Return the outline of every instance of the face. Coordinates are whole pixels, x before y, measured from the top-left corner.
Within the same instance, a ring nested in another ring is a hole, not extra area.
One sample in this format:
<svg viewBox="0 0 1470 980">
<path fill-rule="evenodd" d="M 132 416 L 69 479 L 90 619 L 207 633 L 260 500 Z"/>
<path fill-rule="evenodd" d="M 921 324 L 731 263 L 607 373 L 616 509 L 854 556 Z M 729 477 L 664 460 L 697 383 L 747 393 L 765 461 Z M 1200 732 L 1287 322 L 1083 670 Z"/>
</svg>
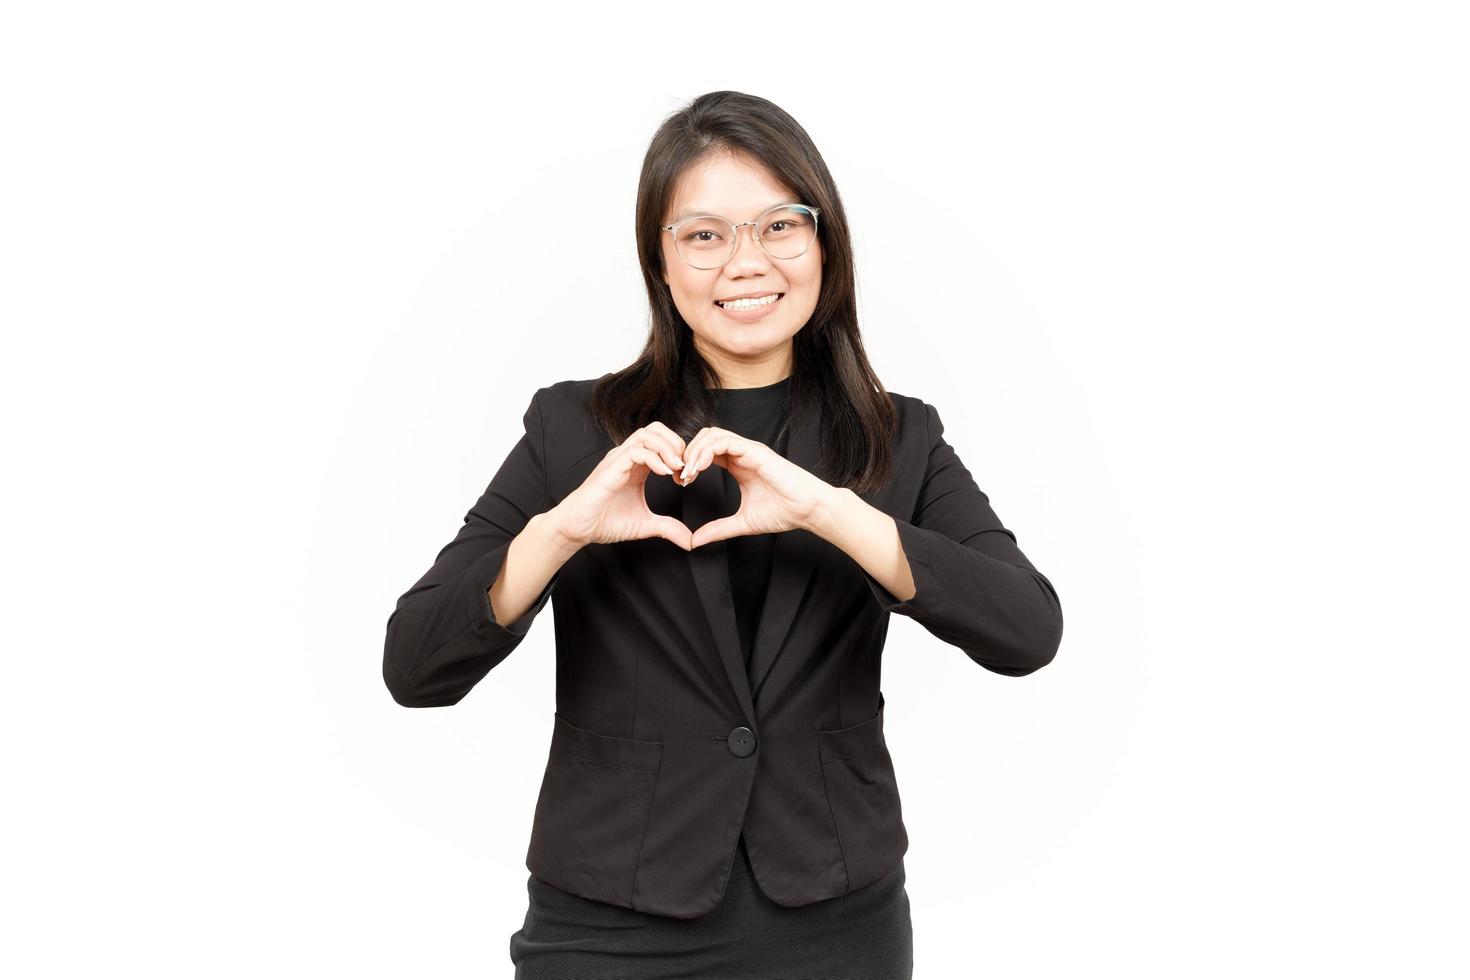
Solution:
<svg viewBox="0 0 1470 980">
<path fill-rule="evenodd" d="M 682 317 L 692 329 L 695 348 L 716 371 L 726 387 L 748 387 L 774 383 L 791 373 L 792 338 L 808 321 L 815 308 L 821 287 L 822 257 L 820 238 L 795 259 L 772 259 L 752 237 L 753 225 L 738 229 L 736 250 L 724 267 L 697 270 L 678 255 L 671 232 L 662 232 L 663 278 Z M 676 186 L 670 209 L 661 224 L 671 224 L 684 213 L 716 214 L 734 223 L 753 221 L 772 205 L 802 202 L 759 163 L 747 157 L 717 153 L 687 169 Z M 715 301 L 750 294 L 758 296 L 772 293 L 782 294 L 772 305 L 750 312 L 726 311 Z"/>
</svg>

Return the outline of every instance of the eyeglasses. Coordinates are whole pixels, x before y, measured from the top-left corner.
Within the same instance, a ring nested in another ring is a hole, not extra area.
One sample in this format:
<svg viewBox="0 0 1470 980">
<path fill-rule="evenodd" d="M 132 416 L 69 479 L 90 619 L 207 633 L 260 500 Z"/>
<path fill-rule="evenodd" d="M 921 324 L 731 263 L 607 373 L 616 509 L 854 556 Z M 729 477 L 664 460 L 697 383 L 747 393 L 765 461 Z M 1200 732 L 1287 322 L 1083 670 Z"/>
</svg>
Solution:
<svg viewBox="0 0 1470 980">
<path fill-rule="evenodd" d="M 711 215 L 691 216 L 660 228 L 672 233 L 677 253 L 689 265 L 698 269 L 720 268 L 729 262 L 735 253 L 739 228 L 750 224 L 753 238 L 772 259 L 787 260 L 797 258 L 807 251 L 816 237 L 820 209 L 802 204 L 786 203 L 770 208 L 755 220 L 736 224 L 722 217 Z"/>
</svg>

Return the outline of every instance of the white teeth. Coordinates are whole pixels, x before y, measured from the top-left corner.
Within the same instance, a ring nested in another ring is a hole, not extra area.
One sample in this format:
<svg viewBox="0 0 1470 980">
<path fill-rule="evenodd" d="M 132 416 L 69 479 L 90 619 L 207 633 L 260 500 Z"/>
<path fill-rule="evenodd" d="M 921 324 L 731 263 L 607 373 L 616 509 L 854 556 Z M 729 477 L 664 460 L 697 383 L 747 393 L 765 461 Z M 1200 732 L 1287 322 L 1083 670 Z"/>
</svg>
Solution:
<svg viewBox="0 0 1470 980">
<path fill-rule="evenodd" d="M 771 294 L 765 297 L 754 299 L 742 299 L 726 302 L 715 301 L 724 308 L 734 310 L 746 310 L 768 305 L 779 299 L 781 294 Z"/>
</svg>

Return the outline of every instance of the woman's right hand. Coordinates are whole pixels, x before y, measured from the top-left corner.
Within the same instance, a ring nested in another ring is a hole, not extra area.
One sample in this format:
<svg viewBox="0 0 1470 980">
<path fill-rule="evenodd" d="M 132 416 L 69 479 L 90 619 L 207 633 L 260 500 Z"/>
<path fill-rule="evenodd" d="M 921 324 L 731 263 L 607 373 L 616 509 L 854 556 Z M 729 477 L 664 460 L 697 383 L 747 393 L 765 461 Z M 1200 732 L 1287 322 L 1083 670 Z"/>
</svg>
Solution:
<svg viewBox="0 0 1470 980">
<path fill-rule="evenodd" d="M 663 423 L 655 421 L 633 432 L 621 445 L 613 447 L 583 483 L 552 509 L 556 527 L 570 541 L 578 546 L 662 537 L 689 551 L 692 546 L 692 532 L 681 520 L 672 516 L 655 514 L 648 508 L 643 487 L 651 471 L 671 477 L 679 484 L 676 473 L 684 468 L 685 441 Z"/>
</svg>

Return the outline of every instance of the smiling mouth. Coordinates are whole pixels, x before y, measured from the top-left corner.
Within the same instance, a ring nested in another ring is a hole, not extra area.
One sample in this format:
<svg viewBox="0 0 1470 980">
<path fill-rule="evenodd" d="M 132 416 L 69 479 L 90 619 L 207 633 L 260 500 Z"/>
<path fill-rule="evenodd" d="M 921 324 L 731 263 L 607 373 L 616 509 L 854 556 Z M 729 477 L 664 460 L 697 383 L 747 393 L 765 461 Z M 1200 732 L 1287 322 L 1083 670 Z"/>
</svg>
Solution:
<svg viewBox="0 0 1470 980">
<path fill-rule="evenodd" d="M 712 303 L 722 309 L 734 312 L 759 309 L 773 305 L 785 296 L 785 292 L 779 292 L 752 300 L 732 301 L 732 305 L 726 305 L 717 300 Z"/>
</svg>

